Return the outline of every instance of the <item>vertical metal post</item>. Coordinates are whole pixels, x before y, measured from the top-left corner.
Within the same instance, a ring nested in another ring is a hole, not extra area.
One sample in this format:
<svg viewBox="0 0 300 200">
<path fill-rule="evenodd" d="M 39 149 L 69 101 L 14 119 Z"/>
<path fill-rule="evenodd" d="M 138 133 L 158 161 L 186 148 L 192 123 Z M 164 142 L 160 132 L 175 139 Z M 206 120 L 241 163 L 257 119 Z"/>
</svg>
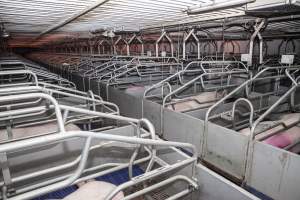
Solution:
<svg viewBox="0 0 300 200">
<path fill-rule="evenodd" d="M 144 54 L 144 44 L 142 42 L 141 47 L 142 49 L 141 52 L 142 57 Z"/>
<path fill-rule="evenodd" d="M 263 39 L 260 33 L 258 31 L 259 45 L 259 64 L 262 64 L 263 62 Z"/>
<path fill-rule="evenodd" d="M 172 40 L 170 41 L 171 47 L 171 57 L 174 57 L 174 45 Z"/>
<path fill-rule="evenodd" d="M 183 60 L 185 60 L 186 56 L 186 38 L 184 38 L 183 45 Z"/>
<path fill-rule="evenodd" d="M 97 47 L 98 49 L 98 54 L 100 55 L 101 54 L 100 47 L 100 42 Z"/>
<path fill-rule="evenodd" d="M 158 43 L 155 44 L 156 52 L 156 57 L 159 57 L 158 52 Z"/>
<path fill-rule="evenodd" d="M 124 40 L 126 43 L 127 56 L 130 56 L 130 53 L 129 44 Z"/>
<path fill-rule="evenodd" d="M 202 58 L 201 57 L 201 53 L 200 46 L 200 41 L 197 41 L 197 45 L 198 59 Z"/>
<path fill-rule="evenodd" d="M 252 66 L 253 62 L 253 50 L 254 40 L 261 29 L 265 23 L 265 20 L 264 20 L 257 26 L 258 25 L 254 26 L 255 31 L 252 35 L 250 39 L 249 55 L 248 66 Z"/>
</svg>

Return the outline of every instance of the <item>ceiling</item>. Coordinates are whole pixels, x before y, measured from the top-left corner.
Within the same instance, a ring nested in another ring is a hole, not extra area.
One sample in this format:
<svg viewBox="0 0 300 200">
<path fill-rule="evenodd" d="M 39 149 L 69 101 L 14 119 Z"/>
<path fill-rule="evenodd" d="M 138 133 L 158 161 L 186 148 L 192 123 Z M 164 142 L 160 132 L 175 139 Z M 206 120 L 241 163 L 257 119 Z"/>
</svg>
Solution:
<svg viewBox="0 0 300 200">
<path fill-rule="evenodd" d="M 162 26 L 169 23 L 183 23 L 195 20 L 211 19 L 241 15 L 243 14 L 244 8 L 229 9 L 218 12 L 209 13 L 195 16 L 189 16 L 183 11 L 190 7 L 194 7 L 204 3 L 211 3 L 211 0 L 110 0 L 62 28 L 58 31 L 74 32 L 92 30 L 99 28 L 111 28 L 119 30 L 137 30 L 152 26 Z M 37 34 L 43 31 L 54 24 L 66 19 L 88 7 L 96 3 L 98 0 L 67 0 L 63 1 L 59 0 L 13 0 L 1 0 L 0 15 L 1 20 L 5 22 L 8 30 L 12 32 L 17 32 Z"/>
<path fill-rule="evenodd" d="M 135 31 L 157 27 L 162 27 L 181 24 L 186 24 L 204 21 L 227 18 L 245 15 L 246 6 L 254 7 L 264 5 L 270 5 L 285 2 L 285 0 L 256 0 L 255 3 L 228 9 L 194 15 L 188 15 L 185 11 L 189 8 L 198 8 L 198 7 L 212 4 L 213 0 L 108 0 L 104 3 L 83 15 L 77 17 L 72 21 L 52 31 L 57 36 L 49 35 L 43 36 L 43 38 L 36 38 L 42 33 L 54 26 L 66 20 L 88 8 L 102 1 L 96 0 L 13 0 L 0 0 L 0 20 L 5 24 L 5 28 L 10 32 L 12 36 L 21 38 L 18 42 L 28 42 L 37 44 L 41 42 L 55 38 L 60 38 L 68 36 L 73 36 L 81 32 L 86 32 L 93 31 L 97 29 L 108 29 L 130 31 Z M 225 0 L 214 0 L 216 4 L 224 2 Z M 226 2 L 234 2 L 238 0 L 227 0 Z M 293 23 L 290 27 L 295 27 Z M 297 22 L 296 27 L 300 25 Z M 275 24 L 272 26 L 279 26 Z"/>
</svg>

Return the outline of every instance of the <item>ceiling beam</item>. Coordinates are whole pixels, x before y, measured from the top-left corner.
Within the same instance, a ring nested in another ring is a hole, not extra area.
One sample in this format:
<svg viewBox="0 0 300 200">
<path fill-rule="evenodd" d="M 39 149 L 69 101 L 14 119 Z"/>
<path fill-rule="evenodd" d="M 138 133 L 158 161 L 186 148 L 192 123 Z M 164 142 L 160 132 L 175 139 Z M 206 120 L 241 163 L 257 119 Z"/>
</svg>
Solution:
<svg viewBox="0 0 300 200">
<path fill-rule="evenodd" d="M 39 34 L 36 38 L 37 39 L 38 39 L 44 35 L 49 33 L 62 27 L 71 22 L 84 15 L 98 7 L 104 4 L 110 0 L 98 0 L 98 1 L 89 7 L 75 14 L 67 19 L 64 20 L 60 22 L 59 23 L 52 26 L 47 29 Z"/>
</svg>

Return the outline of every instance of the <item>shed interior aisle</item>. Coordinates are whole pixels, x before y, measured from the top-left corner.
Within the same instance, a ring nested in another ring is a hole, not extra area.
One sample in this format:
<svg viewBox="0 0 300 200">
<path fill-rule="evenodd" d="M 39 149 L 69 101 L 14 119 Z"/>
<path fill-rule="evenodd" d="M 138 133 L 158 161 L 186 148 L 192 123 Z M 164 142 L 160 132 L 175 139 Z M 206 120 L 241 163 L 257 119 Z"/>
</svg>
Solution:
<svg viewBox="0 0 300 200">
<path fill-rule="evenodd" d="M 300 0 L 60 0 L 0 0 L 0 190 L 0 200 L 176 200 L 300 200 L 300 193 L 300 100 Z"/>
</svg>

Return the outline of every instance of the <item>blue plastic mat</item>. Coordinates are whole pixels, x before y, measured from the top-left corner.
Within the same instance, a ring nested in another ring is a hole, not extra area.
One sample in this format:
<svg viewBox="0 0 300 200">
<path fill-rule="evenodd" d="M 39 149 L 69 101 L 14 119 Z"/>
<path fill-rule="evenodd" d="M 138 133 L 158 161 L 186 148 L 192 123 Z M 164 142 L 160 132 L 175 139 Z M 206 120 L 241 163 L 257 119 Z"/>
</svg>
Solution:
<svg viewBox="0 0 300 200">
<path fill-rule="evenodd" d="M 127 168 L 120 170 L 97 178 L 96 179 L 96 180 L 101 181 L 103 181 L 111 183 L 115 185 L 119 185 L 128 181 L 129 179 L 128 168 Z M 42 200 L 57 199 L 61 199 L 65 197 L 73 192 L 77 190 L 77 186 L 70 186 L 65 188 L 49 193 L 44 195 L 40 197 L 35 198 L 32 200 Z M 134 167 L 133 165 L 133 176 L 137 176 L 143 174 L 144 172 L 140 167 L 135 165 Z"/>
</svg>

